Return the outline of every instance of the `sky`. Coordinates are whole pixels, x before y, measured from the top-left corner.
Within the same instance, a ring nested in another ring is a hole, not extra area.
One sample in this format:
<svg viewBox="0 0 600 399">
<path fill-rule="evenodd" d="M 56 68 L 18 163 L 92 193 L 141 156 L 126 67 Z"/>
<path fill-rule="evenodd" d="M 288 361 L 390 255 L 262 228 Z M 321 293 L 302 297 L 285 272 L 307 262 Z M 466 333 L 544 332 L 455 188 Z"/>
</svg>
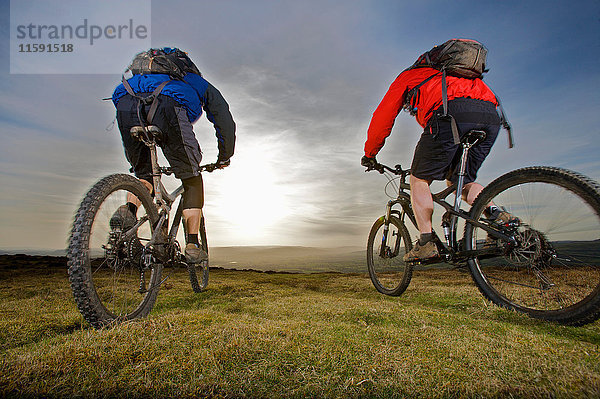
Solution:
<svg viewBox="0 0 600 399">
<path fill-rule="evenodd" d="M 152 47 L 175 46 L 187 51 L 207 80 L 219 89 L 228 102 L 237 126 L 236 152 L 229 168 L 205 176 L 205 213 L 210 245 L 215 246 L 245 245 L 364 246 L 371 224 L 386 209 L 385 178 L 376 173 L 365 173 L 360 163 L 370 117 L 395 77 L 421 53 L 451 38 L 479 39 L 488 49 L 489 72 L 484 78 L 502 102 L 513 128 L 516 147 L 509 150 L 503 131 L 479 173 L 479 182 L 486 184 L 507 171 L 531 165 L 550 165 L 572 169 L 600 181 L 600 131 L 598 120 L 600 77 L 600 1 L 404 1 L 368 0 L 244 1 L 155 0 L 149 5 L 151 12 L 149 39 Z M 127 173 L 128 167 L 114 120 L 114 106 L 101 98 L 109 97 L 120 79 L 120 73 L 11 73 L 9 56 L 11 44 L 10 1 L 0 0 L 0 50 L 0 64 L 0 249 L 64 249 L 78 203 L 94 182 L 111 173 Z M 421 130 L 410 114 L 400 113 L 388 141 L 377 157 L 380 162 L 408 167 Z M 194 126 L 207 163 L 217 159 L 216 140 L 212 126 L 203 116 Z M 100 51 L 120 71 L 125 69 L 135 53 L 116 49 Z M 178 183 L 173 180 L 166 185 L 173 189 Z"/>
</svg>

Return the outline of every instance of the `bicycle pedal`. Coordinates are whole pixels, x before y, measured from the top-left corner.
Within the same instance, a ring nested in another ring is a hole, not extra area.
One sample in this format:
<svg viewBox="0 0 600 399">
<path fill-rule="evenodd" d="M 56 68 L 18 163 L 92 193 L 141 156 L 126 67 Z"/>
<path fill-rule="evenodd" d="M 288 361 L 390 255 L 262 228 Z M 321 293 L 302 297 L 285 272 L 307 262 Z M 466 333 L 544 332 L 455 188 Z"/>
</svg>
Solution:
<svg viewBox="0 0 600 399">
<path fill-rule="evenodd" d="M 406 261 L 407 264 L 410 264 L 415 266 L 418 265 L 425 266 L 442 262 L 445 260 L 441 256 L 437 256 L 439 257 L 435 257 L 426 259 L 419 259 L 411 261 Z"/>
</svg>

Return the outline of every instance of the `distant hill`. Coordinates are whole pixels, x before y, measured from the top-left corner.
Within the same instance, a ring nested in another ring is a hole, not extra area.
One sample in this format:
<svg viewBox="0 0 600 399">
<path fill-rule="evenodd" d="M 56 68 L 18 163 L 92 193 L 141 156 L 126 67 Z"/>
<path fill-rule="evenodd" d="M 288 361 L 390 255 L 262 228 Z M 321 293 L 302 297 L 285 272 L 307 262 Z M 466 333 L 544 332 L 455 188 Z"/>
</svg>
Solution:
<svg viewBox="0 0 600 399">
<path fill-rule="evenodd" d="M 359 247 L 343 247 L 331 248 L 288 246 L 272 246 L 258 247 L 234 246 L 232 247 L 219 247 L 211 248 L 210 252 L 211 266 L 217 266 L 228 268 L 243 269 L 247 268 L 264 271 L 311 272 L 324 272 L 328 271 L 343 272 L 361 272 L 366 271 L 366 250 Z"/>
<path fill-rule="evenodd" d="M 28 249 L 18 248 L 16 249 L 0 249 L 0 255 L 11 255 L 22 254 L 34 256 L 66 256 L 66 249 L 59 250 L 51 249 Z"/>
<path fill-rule="evenodd" d="M 301 273 L 328 272 L 340 272 L 345 273 L 366 272 L 366 250 L 359 247 L 342 247 L 332 248 L 289 246 L 232 246 L 230 247 L 215 247 L 210 249 L 210 261 L 211 267 L 220 267 L 228 269 L 251 269 L 261 271 L 271 271 Z M 4 259 L 4 264 L 10 264 L 12 259 L 17 263 L 26 260 L 41 262 L 47 257 L 47 264 L 62 265 L 65 261 L 57 261 L 51 258 L 63 258 L 66 254 L 66 250 L 35 250 L 17 249 L 15 250 L 0 250 L 0 254 Z"/>
</svg>

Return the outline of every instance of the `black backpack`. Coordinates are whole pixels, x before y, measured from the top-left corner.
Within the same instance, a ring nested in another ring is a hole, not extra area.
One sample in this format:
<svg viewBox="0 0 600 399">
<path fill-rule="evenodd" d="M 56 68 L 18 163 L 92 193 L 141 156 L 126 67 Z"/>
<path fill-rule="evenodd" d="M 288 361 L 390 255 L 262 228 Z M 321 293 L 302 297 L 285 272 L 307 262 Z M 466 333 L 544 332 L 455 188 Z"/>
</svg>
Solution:
<svg viewBox="0 0 600 399">
<path fill-rule="evenodd" d="M 134 58 L 128 69 L 134 74 L 168 74 L 172 79 L 182 80 L 186 73 L 193 73 L 201 76 L 201 74 L 193 62 L 189 58 L 186 53 L 176 48 L 165 48 L 161 49 L 152 49 L 138 53 Z"/>
<path fill-rule="evenodd" d="M 487 49 L 480 43 L 474 40 L 464 39 L 453 39 L 433 48 L 420 56 L 417 60 L 408 70 L 423 67 L 438 69 L 442 75 L 442 87 L 443 113 L 441 117 L 449 119 L 451 123 L 455 144 L 460 142 L 458 130 L 454 118 L 448 114 L 446 75 L 471 79 L 482 78 L 484 73 L 489 71 L 486 67 Z M 438 74 L 434 74 L 416 86 L 407 93 L 404 103 L 404 109 L 414 115 L 416 111 L 415 105 L 418 101 L 419 89 L 426 83 Z M 513 147 L 511 128 L 506 118 L 500 102 L 496 96 L 499 106 L 501 122 L 508 133 L 509 147 Z"/>
<path fill-rule="evenodd" d="M 138 117 L 142 126 L 151 124 L 159 104 L 158 97 L 162 90 L 171 80 L 182 80 L 187 73 L 193 73 L 202 76 L 200 72 L 191 60 L 186 53 L 176 48 L 165 48 L 159 49 L 152 49 L 138 53 L 133 60 L 125 72 L 130 71 L 134 74 L 168 74 L 171 79 L 163 82 L 149 95 L 144 97 L 135 93 L 123 74 L 122 79 L 123 86 L 130 95 L 138 99 Z M 142 118 L 140 110 L 142 104 L 151 105 L 146 117 L 146 121 Z"/>
</svg>

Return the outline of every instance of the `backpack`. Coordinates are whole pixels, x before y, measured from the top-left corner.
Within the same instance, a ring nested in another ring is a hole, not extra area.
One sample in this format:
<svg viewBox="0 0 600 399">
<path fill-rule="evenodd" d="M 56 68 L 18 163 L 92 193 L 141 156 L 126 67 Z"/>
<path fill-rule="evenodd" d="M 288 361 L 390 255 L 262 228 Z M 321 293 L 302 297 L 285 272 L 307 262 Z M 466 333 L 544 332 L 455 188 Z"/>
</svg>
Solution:
<svg viewBox="0 0 600 399">
<path fill-rule="evenodd" d="M 159 103 L 158 96 L 166 85 L 173 80 L 182 80 L 187 73 L 193 73 L 202 76 L 200 72 L 185 52 L 175 48 L 164 47 L 160 49 L 152 49 L 138 53 L 133 60 L 125 72 L 130 71 L 134 74 L 168 74 L 172 80 L 162 82 L 150 95 L 143 97 L 135 93 L 123 74 L 122 79 L 122 83 L 127 92 L 132 96 L 138 99 L 138 117 L 142 126 L 151 125 Z M 145 122 L 141 116 L 140 108 L 142 104 L 150 105 Z"/>
<path fill-rule="evenodd" d="M 452 39 L 441 45 L 435 46 L 429 51 L 420 56 L 411 68 L 426 67 L 431 67 L 440 70 L 445 70 L 449 75 L 472 79 L 483 77 L 483 73 L 488 72 L 486 65 L 487 49 L 480 43 L 474 40 L 462 39 Z"/>
<path fill-rule="evenodd" d="M 417 60 L 408 70 L 423 67 L 438 69 L 442 75 L 442 87 L 443 113 L 442 118 L 450 119 L 455 144 L 460 144 L 460 139 L 456 122 L 452 116 L 448 114 L 448 107 L 446 75 L 470 79 L 482 78 L 484 73 L 489 72 L 486 68 L 487 49 L 480 43 L 474 40 L 464 39 L 451 39 L 440 45 L 435 46 L 430 50 L 420 56 Z M 415 106 L 418 101 L 419 89 L 432 78 L 439 75 L 439 73 L 429 77 L 409 91 L 406 95 L 403 108 L 413 115 L 417 114 Z M 508 131 L 509 148 L 513 147 L 511 128 L 506 118 L 500 102 L 496 96 L 499 107 L 502 126 Z"/>
<path fill-rule="evenodd" d="M 186 53 L 176 48 L 170 48 L 167 47 L 159 49 L 152 49 L 138 53 L 134 58 L 128 69 L 134 74 L 168 74 L 172 79 L 182 80 L 186 73 L 193 73 L 201 76 L 201 74 L 193 62 L 189 58 Z"/>
</svg>

